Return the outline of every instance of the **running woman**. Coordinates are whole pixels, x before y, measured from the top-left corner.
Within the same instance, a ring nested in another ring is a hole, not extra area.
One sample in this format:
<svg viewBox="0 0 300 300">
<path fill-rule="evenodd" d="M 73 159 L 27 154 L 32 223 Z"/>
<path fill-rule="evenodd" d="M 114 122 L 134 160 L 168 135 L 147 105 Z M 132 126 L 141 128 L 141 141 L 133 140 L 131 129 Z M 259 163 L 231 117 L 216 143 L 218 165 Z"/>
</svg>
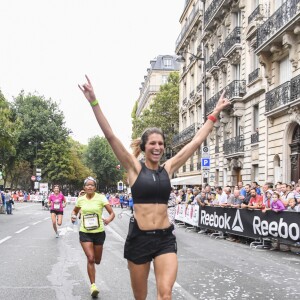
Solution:
<svg viewBox="0 0 300 300">
<path fill-rule="evenodd" d="M 81 210 L 81 219 L 82 217 L 79 233 L 79 237 L 80 243 L 87 258 L 87 270 L 91 285 L 90 289 L 92 298 L 96 298 L 99 294 L 99 290 L 96 285 L 95 282 L 96 273 L 95 264 L 100 264 L 102 256 L 104 240 L 106 236 L 104 228 L 104 225 L 107 225 L 114 219 L 115 215 L 108 201 L 105 196 L 98 193 L 96 193 L 96 179 L 89 177 L 84 180 L 84 188 L 85 194 L 84 194 L 78 198 L 71 215 L 71 220 L 73 224 L 76 221 L 77 215 Z M 105 219 L 102 216 L 104 206 L 109 214 L 109 217 Z"/>
<path fill-rule="evenodd" d="M 56 238 L 60 237 L 59 236 L 57 225 L 61 227 L 63 216 L 63 209 L 65 208 L 66 204 L 66 200 L 64 196 L 60 191 L 59 185 L 54 185 L 53 190 L 53 194 L 50 195 L 48 199 L 48 205 L 50 208 L 51 217 L 52 221 L 53 228 L 56 234 Z"/>
</svg>

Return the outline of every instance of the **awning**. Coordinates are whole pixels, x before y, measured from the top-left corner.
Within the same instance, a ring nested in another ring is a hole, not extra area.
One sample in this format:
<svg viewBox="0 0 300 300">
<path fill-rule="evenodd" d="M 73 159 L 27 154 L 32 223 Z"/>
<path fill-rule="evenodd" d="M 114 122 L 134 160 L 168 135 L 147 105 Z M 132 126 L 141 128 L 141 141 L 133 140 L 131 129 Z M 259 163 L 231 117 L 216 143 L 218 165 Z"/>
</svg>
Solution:
<svg viewBox="0 0 300 300">
<path fill-rule="evenodd" d="M 171 184 L 172 186 L 181 185 L 200 185 L 202 182 L 202 176 L 200 175 L 196 175 L 192 176 L 180 177 L 171 179 Z"/>
</svg>

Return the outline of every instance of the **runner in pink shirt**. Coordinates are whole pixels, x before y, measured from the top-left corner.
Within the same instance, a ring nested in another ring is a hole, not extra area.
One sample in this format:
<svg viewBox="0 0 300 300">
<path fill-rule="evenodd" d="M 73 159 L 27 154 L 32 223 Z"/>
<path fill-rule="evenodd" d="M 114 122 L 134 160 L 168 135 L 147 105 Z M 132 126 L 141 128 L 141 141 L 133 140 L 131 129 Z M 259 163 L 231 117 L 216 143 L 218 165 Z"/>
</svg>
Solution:
<svg viewBox="0 0 300 300">
<path fill-rule="evenodd" d="M 50 195 L 48 199 L 48 204 L 50 208 L 51 217 L 52 221 L 53 228 L 56 234 L 57 239 L 59 235 L 57 228 L 57 224 L 59 227 L 62 223 L 63 214 L 63 210 L 66 205 L 66 200 L 64 196 L 60 191 L 60 189 L 58 185 L 54 185 L 53 190 L 53 194 Z"/>
</svg>

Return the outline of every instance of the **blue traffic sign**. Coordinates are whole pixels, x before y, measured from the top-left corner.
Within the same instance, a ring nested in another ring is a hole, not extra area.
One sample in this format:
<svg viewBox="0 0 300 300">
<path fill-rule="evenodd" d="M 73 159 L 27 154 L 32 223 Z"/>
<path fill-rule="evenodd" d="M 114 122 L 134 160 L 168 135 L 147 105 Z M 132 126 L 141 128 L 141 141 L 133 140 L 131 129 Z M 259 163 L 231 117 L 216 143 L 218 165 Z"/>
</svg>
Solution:
<svg viewBox="0 0 300 300">
<path fill-rule="evenodd" d="M 201 158 L 201 168 L 204 169 L 210 169 L 210 158 Z"/>
<path fill-rule="evenodd" d="M 41 177 L 39 176 L 37 176 L 36 179 L 37 181 L 41 181 Z"/>
</svg>

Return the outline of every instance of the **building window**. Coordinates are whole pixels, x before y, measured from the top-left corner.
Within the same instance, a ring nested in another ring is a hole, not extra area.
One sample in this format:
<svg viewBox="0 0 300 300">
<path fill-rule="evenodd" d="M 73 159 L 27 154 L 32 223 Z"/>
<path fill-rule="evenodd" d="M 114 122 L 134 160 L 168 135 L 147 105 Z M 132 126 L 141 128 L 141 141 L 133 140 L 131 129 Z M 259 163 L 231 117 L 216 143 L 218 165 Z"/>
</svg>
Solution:
<svg viewBox="0 0 300 300">
<path fill-rule="evenodd" d="M 168 76 L 166 75 L 162 75 L 162 84 L 166 84 L 168 80 Z"/>
<path fill-rule="evenodd" d="M 280 61 L 279 66 L 279 76 L 280 80 L 279 84 L 282 84 L 290 80 L 292 76 L 291 73 L 292 75 L 291 61 L 290 63 L 289 57 L 287 57 Z"/>
<path fill-rule="evenodd" d="M 198 123 L 202 123 L 202 107 L 200 103 L 198 106 L 197 104 L 197 119 Z"/>
<path fill-rule="evenodd" d="M 241 132 L 240 121 L 240 117 L 234 117 L 234 135 L 235 137 L 240 136 Z"/>
<path fill-rule="evenodd" d="M 240 64 L 235 64 L 237 65 L 233 65 L 233 72 L 234 80 L 240 80 Z"/>
<path fill-rule="evenodd" d="M 192 123 L 193 125 L 195 121 L 194 118 L 194 110 L 190 110 L 189 117 L 190 115 L 190 126 Z"/>
<path fill-rule="evenodd" d="M 259 126 L 259 108 L 258 104 L 253 106 L 253 120 L 252 125 L 253 123 L 253 129 L 252 127 L 253 132 L 258 132 Z"/>
<path fill-rule="evenodd" d="M 236 27 L 240 27 L 241 25 L 241 12 L 240 10 L 238 11 L 233 13 L 233 22 L 234 28 Z"/>
<path fill-rule="evenodd" d="M 172 66 L 172 60 L 169 58 L 164 58 L 163 61 L 164 67 L 169 68 Z"/>
<path fill-rule="evenodd" d="M 258 165 L 252 165 L 252 181 L 254 181 L 258 182 L 259 180 L 258 181 L 259 175 L 259 169 Z"/>
</svg>

